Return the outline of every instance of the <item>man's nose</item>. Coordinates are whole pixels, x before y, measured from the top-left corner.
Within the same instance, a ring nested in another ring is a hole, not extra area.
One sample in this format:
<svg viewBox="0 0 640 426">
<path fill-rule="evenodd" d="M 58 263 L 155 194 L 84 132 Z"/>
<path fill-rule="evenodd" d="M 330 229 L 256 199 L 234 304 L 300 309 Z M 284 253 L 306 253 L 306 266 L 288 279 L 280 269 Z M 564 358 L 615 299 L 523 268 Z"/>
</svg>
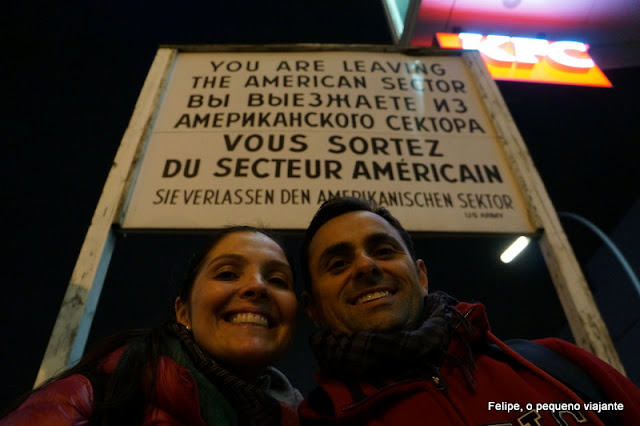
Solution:
<svg viewBox="0 0 640 426">
<path fill-rule="evenodd" d="M 248 276 L 243 284 L 243 288 L 241 289 L 241 293 L 242 297 L 247 298 L 253 299 L 268 298 L 269 294 L 269 288 L 266 281 L 262 275 L 258 274 L 253 274 L 255 275 Z"/>
<path fill-rule="evenodd" d="M 355 262 L 356 275 L 356 279 L 365 280 L 371 280 L 372 282 L 376 282 L 382 278 L 381 270 L 379 265 L 375 258 L 371 257 L 368 253 L 364 252 L 360 252 L 356 257 Z"/>
</svg>

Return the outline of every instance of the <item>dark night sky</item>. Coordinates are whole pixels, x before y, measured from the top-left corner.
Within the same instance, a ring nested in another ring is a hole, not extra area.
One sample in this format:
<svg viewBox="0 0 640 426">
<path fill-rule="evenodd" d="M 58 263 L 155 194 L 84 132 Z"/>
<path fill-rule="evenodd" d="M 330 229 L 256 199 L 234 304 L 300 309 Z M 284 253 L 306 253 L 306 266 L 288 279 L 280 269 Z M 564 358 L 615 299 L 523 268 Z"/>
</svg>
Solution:
<svg viewBox="0 0 640 426">
<path fill-rule="evenodd" d="M 54 3 L 10 7 L 3 17 L 3 48 L 2 176 L 5 214 L 4 262 L 2 280 L 4 288 L 0 321 L 5 331 L 0 376 L 0 406 L 32 385 L 63 296 L 101 190 L 157 47 L 161 44 L 202 43 L 311 43 L 390 44 L 391 40 L 381 5 L 367 0 L 351 1 L 288 1 L 274 6 L 265 2 L 194 2 L 169 4 L 160 2 L 116 2 L 62 7 Z M 640 127 L 637 103 L 640 68 L 604 70 L 615 86 L 611 89 L 500 82 L 499 87 L 524 138 L 556 209 L 582 214 L 609 233 L 638 198 L 640 178 Z M 431 288 L 449 291 L 461 298 L 485 301 L 500 337 L 536 337 L 560 333 L 565 321 L 540 254 L 535 246 L 511 267 L 501 265 L 487 249 L 505 245 L 510 238 L 447 238 L 428 236 L 419 238 L 419 248 L 430 270 Z M 149 324 L 165 315 L 171 295 L 170 283 L 179 275 L 179 264 L 199 237 L 193 236 L 130 235 L 118 242 L 90 341 L 121 328 Z M 574 223 L 567 223 L 565 228 L 580 262 L 586 262 L 600 244 L 596 238 Z M 292 371 L 310 366 L 304 335 L 308 321 L 303 320 L 299 340 L 285 363 Z M 534 324 L 509 320 L 523 306 L 548 306 L 547 315 Z M 292 236 L 289 240 L 293 248 L 299 242 Z"/>
</svg>

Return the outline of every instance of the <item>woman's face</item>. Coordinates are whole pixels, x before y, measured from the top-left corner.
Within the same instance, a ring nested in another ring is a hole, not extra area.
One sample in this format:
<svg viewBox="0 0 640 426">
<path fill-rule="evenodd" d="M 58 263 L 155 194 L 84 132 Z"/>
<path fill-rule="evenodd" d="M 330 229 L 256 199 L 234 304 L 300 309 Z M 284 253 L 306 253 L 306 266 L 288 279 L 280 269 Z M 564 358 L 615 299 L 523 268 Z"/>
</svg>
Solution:
<svg viewBox="0 0 640 426">
<path fill-rule="evenodd" d="M 176 313 L 178 322 L 190 328 L 197 344 L 220 362 L 241 375 L 254 376 L 280 358 L 288 348 L 291 342 L 296 323 L 297 305 L 291 268 L 281 248 L 267 236 L 258 232 L 240 231 L 224 236 L 207 255 L 195 280 L 188 301 L 176 299 Z"/>
</svg>

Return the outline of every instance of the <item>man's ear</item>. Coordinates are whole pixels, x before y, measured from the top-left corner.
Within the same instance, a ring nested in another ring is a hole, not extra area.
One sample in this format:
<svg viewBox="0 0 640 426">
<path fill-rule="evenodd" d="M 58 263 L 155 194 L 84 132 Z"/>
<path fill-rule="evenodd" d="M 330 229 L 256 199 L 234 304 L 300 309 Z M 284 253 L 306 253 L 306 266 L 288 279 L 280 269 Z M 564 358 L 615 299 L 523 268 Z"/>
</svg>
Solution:
<svg viewBox="0 0 640 426">
<path fill-rule="evenodd" d="M 425 295 L 428 294 L 428 281 L 426 265 L 422 259 L 418 259 L 416 262 L 416 265 L 418 273 L 418 277 L 421 285 L 424 289 Z"/>
<path fill-rule="evenodd" d="M 319 327 L 319 325 L 316 308 L 311 293 L 306 290 L 304 290 L 301 295 L 302 300 L 304 308 L 309 318 L 313 321 L 315 325 Z"/>
<path fill-rule="evenodd" d="M 187 327 L 187 328 L 191 328 L 191 324 L 189 312 L 188 308 L 188 304 L 185 300 L 184 302 L 180 297 L 176 297 L 174 304 L 174 307 L 176 315 L 177 322 Z"/>
</svg>

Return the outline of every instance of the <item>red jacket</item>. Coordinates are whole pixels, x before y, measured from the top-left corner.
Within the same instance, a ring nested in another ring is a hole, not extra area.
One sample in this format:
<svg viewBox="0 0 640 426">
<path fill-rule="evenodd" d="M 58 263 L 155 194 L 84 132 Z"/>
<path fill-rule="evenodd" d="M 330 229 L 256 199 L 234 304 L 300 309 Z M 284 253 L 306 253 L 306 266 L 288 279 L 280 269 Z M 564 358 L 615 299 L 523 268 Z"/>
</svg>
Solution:
<svg viewBox="0 0 640 426">
<path fill-rule="evenodd" d="M 449 353 L 461 359 L 465 356 L 465 340 L 472 345 L 487 340 L 502 349 L 508 361 L 474 349 L 475 369 L 472 374 L 476 386 L 471 386 L 461 370 L 447 356 L 438 371 L 448 384 L 447 390 L 437 390 L 439 378 L 406 380 L 398 382 L 375 383 L 347 383 L 320 375 L 317 379 L 319 386 L 298 408 L 302 424 L 392 425 L 555 425 L 602 424 L 594 412 L 585 408 L 581 399 L 570 389 L 516 353 L 491 333 L 483 305 L 460 303 L 456 308 L 466 316 L 476 332 L 472 334 L 463 327 L 456 327 L 448 349 Z M 624 409 L 616 412 L 625 425 L 640 424 L 640 390 L 631 382 L 603 361 L 576 346 L 551 337 L 538 342 L 560 353 L 588 372 L 611 401 L 623 404 Z M 543 403 L 574 403 L 578 406 L 537 406 Z"/>
<path fill-rule="evenodd" d="M 190 426 L 205 426 L 209 424 L 229 425 L 237 423 L 237 417 L 233 409 L 218 391 L 210 392 L 204 389 L 199 389 L 197 382 L 191 372 L 168 356 L 160 356 L 156 381 L 157 405 L 150 407 L 145 416 L 143 425 Z M 82 426 L 87 425 L 93 411 L 94 392 L 91 383 L 84 375 L 77 374 L 54 382 L 35 392 L 15 411 L 0 421 L 0 426 Z M 113 372 L 125 348 L 121 348 L 107 357 L 101 366 L 102 371 L 108 374 Z M 281 403 L 281 425 L 298 425 L 297 413 L 291 408 Z M 199 392 L 205 392 L 208 402 L 214 405 L 215 416 L 207 423 L 202 415 Z"/>
</svg>

